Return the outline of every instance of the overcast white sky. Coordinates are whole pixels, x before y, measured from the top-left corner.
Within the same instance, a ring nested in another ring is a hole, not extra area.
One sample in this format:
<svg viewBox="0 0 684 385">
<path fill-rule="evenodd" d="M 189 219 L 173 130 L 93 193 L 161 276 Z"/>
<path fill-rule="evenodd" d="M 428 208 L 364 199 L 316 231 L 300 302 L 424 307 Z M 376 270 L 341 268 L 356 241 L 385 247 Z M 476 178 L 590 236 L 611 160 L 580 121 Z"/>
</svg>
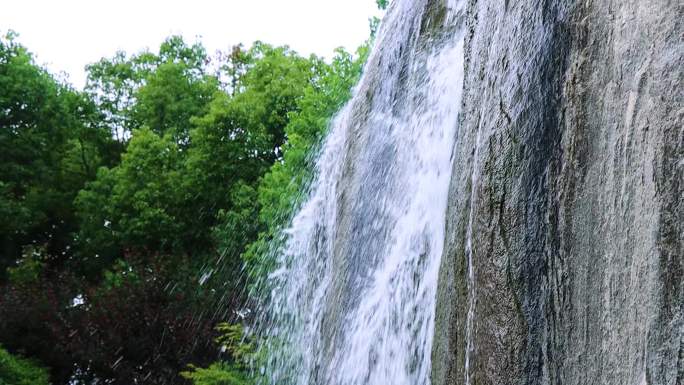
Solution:
<svg viewBox="0 0 684 385">
<path fill-rule="evenodd" d="M 156 50 L 164 38 L 172 34 L 182 34 L 187 41 L 194 42 L 198 35 L 210 53 L 242 42 L 248 45 L 257 39 L 276 45 L 287 44 L 301 54 L 315 53 L 321 56 L 330 57 L 334 48 L 342 46 L 352 51 L 368 37 L 368 17 L 378 14 L 374 0 L 67 0 L 0 0 L 0 34 L 12 29 L 19 33 L 19 41 L 35 54 L 38 64 L 46 64 L 52 73 L 67 72 L 70 82 L 81 89 L 85 82 L 84 66 L 121 50 L 131 53 L 147 48 Z"/>
</svg>

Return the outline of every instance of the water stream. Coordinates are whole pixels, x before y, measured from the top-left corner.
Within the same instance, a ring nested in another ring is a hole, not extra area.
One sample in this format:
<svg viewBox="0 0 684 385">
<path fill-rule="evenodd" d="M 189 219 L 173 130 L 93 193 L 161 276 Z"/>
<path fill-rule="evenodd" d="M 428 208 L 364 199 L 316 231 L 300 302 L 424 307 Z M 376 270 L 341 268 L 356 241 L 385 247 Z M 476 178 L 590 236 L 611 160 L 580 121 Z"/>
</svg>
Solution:
<svg viewBox="0 0 684 385">
<path fill-rule="evenodd" d="M 463 40 L 461 27 L 464 2 L 451 0 L 440 5 L 446 14 L 438 22 L 452 25 L 442 35 L 427 36 L 424 13 L 431 11 L 427 0 L 396 0 L 388 11 L 363 77 L 352 100 L 337 116 L 319 155 L 315 180 L 307 199 L 286 232 L 286 244 L 277 257 L 277 268 L 270 276 L 269 326 L 265 332 L 271 346 L 267 366 L 264 370 L 272 384 L 321 385 L 426 385 L 430 383 L 431 354 L 438 272 L 444 245 L 445 217 L 463 82 Z"/>
</svg>

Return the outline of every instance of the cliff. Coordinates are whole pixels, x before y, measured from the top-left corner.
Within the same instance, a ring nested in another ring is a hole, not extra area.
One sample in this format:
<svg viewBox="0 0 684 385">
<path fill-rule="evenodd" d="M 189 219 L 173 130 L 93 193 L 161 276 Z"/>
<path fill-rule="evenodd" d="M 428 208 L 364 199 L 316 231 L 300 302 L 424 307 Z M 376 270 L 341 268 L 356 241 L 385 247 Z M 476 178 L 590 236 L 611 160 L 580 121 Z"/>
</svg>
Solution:
<svg viewBox="0 0 684 385">
<path fill-rule="evenodd" d="M 447 217 L 446 244 L 440 272 L 433 356 L 432 384 L 639 384 L 678 385 L 684 383 L 684 251 L 684 143 L 682 83 L 682 3 L 664 0 L 513 1 L 471 0 L 467 6 L 464 96 L 455 148 Z"/>
</svg>

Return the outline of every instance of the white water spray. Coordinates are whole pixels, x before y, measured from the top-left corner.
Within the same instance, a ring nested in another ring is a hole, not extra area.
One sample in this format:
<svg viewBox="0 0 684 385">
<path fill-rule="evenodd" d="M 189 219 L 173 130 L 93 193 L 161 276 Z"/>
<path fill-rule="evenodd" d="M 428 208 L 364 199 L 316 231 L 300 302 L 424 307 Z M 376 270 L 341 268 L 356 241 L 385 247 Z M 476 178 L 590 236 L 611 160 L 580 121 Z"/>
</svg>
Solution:
<svg viewBox="0 0 684 385">
<path fill-rule="evenodd" d="M 352 100 L 335 120 L 317 163 L 317 176 L 308 199 L 293 220 L 284 248 L 277 259 L 278 267 L 270 276 L 269 328 L 265 332 L 271 351 L 265 372 L 271 384 L 324 385 L 426 385 L 430 383 L 431 355 L 438 273 L 445 235 L 445 216 L 463 82 L 463 41 L 461 27 L 463 1 L 449 0 L 441 4 L 446 14 L 439 22 L 452 24 L 445 36 L 426 36 L 424 21 L 428 0 L 397 0 L 389 11 L 363 78 Z"/>
</svg>

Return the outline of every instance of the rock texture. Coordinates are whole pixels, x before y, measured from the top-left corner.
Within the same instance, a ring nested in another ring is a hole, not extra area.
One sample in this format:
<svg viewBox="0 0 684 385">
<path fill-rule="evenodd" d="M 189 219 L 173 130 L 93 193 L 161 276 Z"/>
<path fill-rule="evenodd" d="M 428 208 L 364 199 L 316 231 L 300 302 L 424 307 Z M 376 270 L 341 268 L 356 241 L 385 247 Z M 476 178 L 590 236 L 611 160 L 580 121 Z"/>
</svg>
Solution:
<svg viewBox="0 0 684 385">
<path fill-rule="evenodd" d="M 455 151 L 447 230 L 447 250 L 442 260 L 433 356 L 433 385 L 469 384 L 531 384 L 684 385 L 684 132 L 682 3 L 676 0 L 547 0 L 541 1 L 471 0 L 467 8 L 466 77 L 461 121 Z M 473 280 L 469 279 L 469 261 L 472 260 Z"/>
</svg>

